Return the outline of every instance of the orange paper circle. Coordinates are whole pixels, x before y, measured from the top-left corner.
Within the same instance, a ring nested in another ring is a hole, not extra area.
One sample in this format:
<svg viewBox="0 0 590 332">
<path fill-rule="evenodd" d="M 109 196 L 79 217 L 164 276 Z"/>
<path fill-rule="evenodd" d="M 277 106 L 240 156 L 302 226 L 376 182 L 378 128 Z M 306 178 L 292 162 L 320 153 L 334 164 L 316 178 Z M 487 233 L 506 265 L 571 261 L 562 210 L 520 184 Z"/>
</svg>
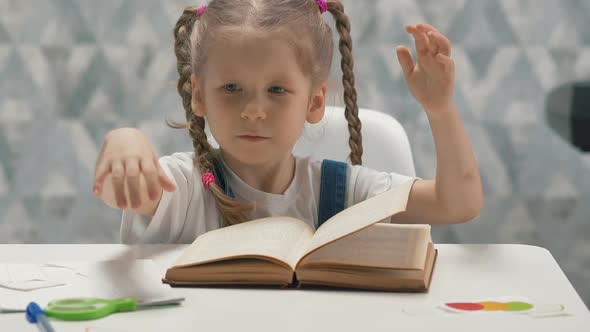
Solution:
<svg viewBox="0 0 590 332">
<path fill-rule="evenodd" d="M 490 301 L 485 301 L 487 302 L 478 302 L 485 308 L 482 310 L 489 311 L 506 311 L 510 310 L 510 304 L 506 303 Z"/>
</svg>

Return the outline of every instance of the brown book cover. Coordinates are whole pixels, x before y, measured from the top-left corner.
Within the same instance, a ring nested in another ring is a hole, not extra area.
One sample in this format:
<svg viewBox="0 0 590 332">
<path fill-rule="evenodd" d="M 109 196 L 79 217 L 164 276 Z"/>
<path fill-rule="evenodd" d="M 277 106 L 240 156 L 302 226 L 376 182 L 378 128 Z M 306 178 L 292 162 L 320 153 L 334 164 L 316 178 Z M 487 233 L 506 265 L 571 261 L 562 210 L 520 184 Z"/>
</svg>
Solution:
<svg viewBox="0 0 590 332">
<path fill-rule="evenodd" d="M 420 224 L 392 224 L 388 222 L 390 217 L 405 210 L 410 190 L 415 180 L 413 179 L 405 183 L 348 208 L 329 219 L 315 231 L 306 223 L 298 219 L 286 217 L 272 217 L 259 219 L 210 231 L 198 237 L 167 271 L 163 282 L 175 286 L 278 286 L 288 288 L 316 286 L 392 291 L 426 291 L 429 287 L 436 259 L 437 251 L 432 243 L 430 225 Z"/>
</svg>

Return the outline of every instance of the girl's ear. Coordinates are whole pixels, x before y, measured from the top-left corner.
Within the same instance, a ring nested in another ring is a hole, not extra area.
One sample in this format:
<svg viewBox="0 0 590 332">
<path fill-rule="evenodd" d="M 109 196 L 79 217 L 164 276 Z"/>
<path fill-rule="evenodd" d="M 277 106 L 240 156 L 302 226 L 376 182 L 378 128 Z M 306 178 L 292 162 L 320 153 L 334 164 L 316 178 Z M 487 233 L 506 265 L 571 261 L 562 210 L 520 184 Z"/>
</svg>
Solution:
<svg viewBox="0 0 590 332">
<path fill-rule="evenodd" d="M 195 74 L 191 74 L 191 108 L 194 114 L 198 116 L 203 117 L 207 114 L 204 106 L 200 84 Z"/>
<path fill-rule="evenodd" d="M 323 118 L 325 110 L 325 103 L 326 99 L 327 85 L 324 81 L 316 90 L 312 92 L 312 95 L 310 101 L 306 119 L 308 123 L 314 124 L 319 122 Z"/>
</svg>

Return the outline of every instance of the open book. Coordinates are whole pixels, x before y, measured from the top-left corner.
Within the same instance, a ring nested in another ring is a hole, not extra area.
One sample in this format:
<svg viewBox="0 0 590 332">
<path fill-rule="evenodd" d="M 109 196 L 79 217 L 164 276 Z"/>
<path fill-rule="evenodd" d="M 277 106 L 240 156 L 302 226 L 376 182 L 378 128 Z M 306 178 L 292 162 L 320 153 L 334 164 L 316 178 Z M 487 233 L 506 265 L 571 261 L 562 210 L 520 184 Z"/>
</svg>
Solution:
<svg viewBox="0 0 590 332">
<path fill-rule="evenodd" d="M 227 285 L 275 285 L 299 287 L 303 285 L 313 285 L 395 291 L 424 291 L 428 289 L 437 253 L 432 244 L 429 225 L 416 225 L 379 223 L 400 212 L 404 211 L 414 179 L 392 189 L 345 209 L 328 220 L 315 231 L 304 221 L 287 217 L 272 217 L 255 220 L 210 231 L 200 236 L 185 249 L 173 266 L 168 269 L 163 281 L 173 286 Z"/>
</svg>

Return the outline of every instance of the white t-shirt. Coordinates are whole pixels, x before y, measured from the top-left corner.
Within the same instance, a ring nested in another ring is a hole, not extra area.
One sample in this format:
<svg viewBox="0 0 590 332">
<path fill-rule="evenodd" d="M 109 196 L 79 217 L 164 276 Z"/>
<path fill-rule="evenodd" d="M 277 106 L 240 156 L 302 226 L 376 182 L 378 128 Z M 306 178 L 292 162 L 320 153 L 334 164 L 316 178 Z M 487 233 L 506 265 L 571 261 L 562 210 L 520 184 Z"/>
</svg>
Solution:
<svg viewBox="0 0 590 332">
<path fill-rule="evenodd" d="M 192 152 L 183 152 L 160 158 L 159 162 L 167 175 L 176 185 L 177 190 L 171 193 L 164 191 L 154 216 L 150 218 L 125 210 L 123 214 L 120 234 L 122 243 L 191 243 L 200 235 L 208 231 L 219 228 L 223 225 L 221 216 L 216 207 L 213 194 L 202 186 L 200 172 L 194 165 Z M 266 193 L 253 188 L 244 182 L 221 161 L 226 172 L 225 176 L 227 184 L 231 187 L 237 199 L 256 202 L 256 209 L 248 215 L 252 219 L 274 216 L 287 216 L 297 218 L 307 222 L 315 230 L 317 226 L 321 171 L 321 160 L 315 160 L 308 157 L 302 158 L 295 156 L 296 166 L 294 179 L 283 194 Z M 348 175 L 346 206 L 351 206 L 392 188 L 412 178 L 394 173 L 381 172 L 366 167 L 349 165 Z"/>
</svg>

